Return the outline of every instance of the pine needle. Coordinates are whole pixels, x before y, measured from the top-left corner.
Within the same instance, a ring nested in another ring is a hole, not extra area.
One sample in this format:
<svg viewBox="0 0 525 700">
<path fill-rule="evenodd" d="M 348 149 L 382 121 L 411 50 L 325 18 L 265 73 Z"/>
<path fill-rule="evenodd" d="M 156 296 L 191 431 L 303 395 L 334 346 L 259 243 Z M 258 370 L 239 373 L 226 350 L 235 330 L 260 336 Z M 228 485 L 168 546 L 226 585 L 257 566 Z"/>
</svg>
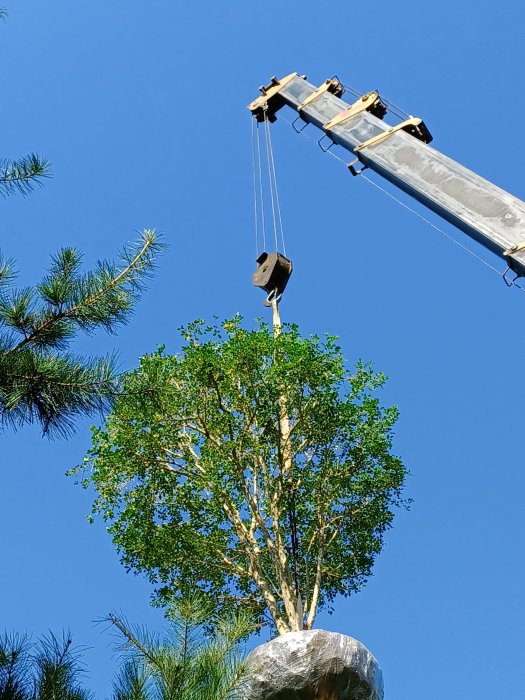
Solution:
<svg viewBox="0 0 525 700">
<path fill-rule="evenodd" d="M 119 326 L 129 320 L 147 280 L 155 269 L 156 257 L 163 247 L 155 230 L 145 230 L 137 242 L 123 248 L 120 265 L 110 261 L 99 261 L 92 270 L 81 272 L 82 255 L 73 248 L 65 248 L 53 257 L 48 273 L 37 286 L 22 288 L 14 287 L 15 270 L 13 261 L 0 258 L 0 425 L 16 428 L 28 423 L 39 422 L 44 434 L 66 436 L 72 432 L 76 418 L 108 410 L 117 394 L 119 383 L 114 355 L 100 357 L 79 357 L 69 353 L 69 344 L 81 333 L 91 334 L 100 329 L 113 334 Z"/>
<path fill-rule="evenodd" d="M 29 155 L 15 160 L 0 159 L 0 193 L 5 196 L 18 192 L 24 195 L 28 195 L 34 188 L 36 184 L 41 185 L 43 179 L 51 175 L 49 161 L 33 153 Z"/>
</svg>

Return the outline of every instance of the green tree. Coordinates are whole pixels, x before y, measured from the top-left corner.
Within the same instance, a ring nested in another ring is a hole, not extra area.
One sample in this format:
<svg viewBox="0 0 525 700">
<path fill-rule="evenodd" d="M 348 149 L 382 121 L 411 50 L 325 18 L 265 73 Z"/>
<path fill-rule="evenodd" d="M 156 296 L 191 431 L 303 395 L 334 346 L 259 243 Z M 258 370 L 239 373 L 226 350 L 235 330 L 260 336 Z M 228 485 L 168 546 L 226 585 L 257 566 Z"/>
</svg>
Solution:
<svg viewBox="0 0 525 700">
<path fill-rule="evenodd" d="M 60 639 L 52 635 L 43 638 L 36 644 L 31 643 L 28 637 L 4 634 L 0 639 L 0 700 L 89 700 L 91 696 L 89 692 L 83 689 L 80 683 L 81 669 L 77 653 L 72 646 L 72 641 L 69 635 L 65 635 Z"/>
<path fill-rule="evenodd" d="M 253 630 L 253 621 L 245 614 L 239 613 L 220 619 L 213 616 L 213 611 L 201 599 L 193 597 L 184 599 L 169 613 L 169 636 L 163 639 L 142 629 L 135 630 L 122 618 L 112 613 L 106 619 L 118 632 L 120 642 L 119 646 L 124 662 L 114 684 L 113 700 L 233 700 L 241 697 L 240 684 L 244 675 L 244 665 L 241 654 L 241 643 Z M 203 634 L 203 627 L 213 626 L 212 636 Z"/>
<path fill-rule="evenodd" d="M 140 291 L 153 269 L 160 244 L 154 231 L 146 230 L 138 242 L 123 249 L 120 262 L 100 261 L 91 271 L 81 271 L 82 255 L 72 247 L 65 248 L 53 257 L 48 274 L 34 287 L 15 288 L 16 271 L 13 261 L 0 257 L 0 427 L 7 425 L 15 427 L 36 421 L 47 434 L 67 434 L 72 428 L 75 417 L 108 408 L 116 394 L 118 386 L 114 357 L 79 357 L 67 351 L 71 342 L 81 332 L 90 334 L 99 329 L 111 332 L 129 319 Z"/>
<path fill-rule="evenodd" d="M 75 417 L 107 409 L 116 394 L 118 385 L 114 357 L 79 357 L 68 352 L 70 342 L 81 332 L 90 334 L 100 329 L 113 333 L 118 325 L 128 320 L 143 284 L 153 269 L 156 255 L 160 247 L 155 231 L 146 229 L 137 244 L 124 247 L 119 264 L 109 261 L 98 262 L 92 271 L 81 273 L 81 253 L 71 247 L 65 248 L 53 257 L 49 272 L 40 283 L 33 287 L 14 287 L 16 275 L 14 262 L 0 254 L 0 429 L 8 425 L 19 427 L 26 423 L 38 422 L 45 434 L 67 434 L 73 427 Z M 0 159 L 0 194 L 7 196 L 16 192 L 27 194 L 49 174 L 49 162 L 34 153 L 16 160 Z M 6 8 L 0 7 L 0 21 L 7 17 Z"/>
<path fill-rule="evenodd" d="M 169 635 L 165 638 L 131 626 L 121 617 L 113 613 L 103 619 L 118 635 L 118 649 L 121 663 L 113 684 L 113 700 L 235 700 L 241 697 L 241 683 L 245 675 L 245 665 L 242 658 L 243 642 L 254 630 L 254 621 L 245 612 L 239 611 L 229 616 L 218 617 L 206 602 L 196 595 L 178 601 L 168 612 Z M 81 686 L 83 667 L 80 661 L 80 653 L 74 649 L 70 635 L 66 634 L 59 638 L 51 634 L 34 643 L 26 636 L 4 634 L 0 638 L 0 700 L 91 700 L 92 694 Z"/>
<path fill-rule="evenodd" d="M 94 429 L 92 448 L 85 459 L 85 485 L 93 484 L 98 492 L 93 513 L 103 515 L 126 567 L 146 574 L 157 587 L 159 598 L 198 588 L 221 608 L 241 603 L 269 616 L 279 632 L 312 627 L 318 610 L 331 605 L 338 593 L 345 596 L 363 587 L 400 500 L 406 472 L 400 460 L 391 454 L 392 427 L 397 417 L 397 409 L 381 407 L 375 393 L 385 379 L 361 362 L 350 374 L 334 338 L 302 338 L 293 324 L 274 334 L 262 322 L 256 330 L 246 331 L 235 318 L 219 327 L 196 322 L 182 331 L 186 342 L 179 354 L 168 356 L 160 351 L 142 358 L 139 367 L 125 376 L 122 391 L 103 429 Z"/>
</svg>

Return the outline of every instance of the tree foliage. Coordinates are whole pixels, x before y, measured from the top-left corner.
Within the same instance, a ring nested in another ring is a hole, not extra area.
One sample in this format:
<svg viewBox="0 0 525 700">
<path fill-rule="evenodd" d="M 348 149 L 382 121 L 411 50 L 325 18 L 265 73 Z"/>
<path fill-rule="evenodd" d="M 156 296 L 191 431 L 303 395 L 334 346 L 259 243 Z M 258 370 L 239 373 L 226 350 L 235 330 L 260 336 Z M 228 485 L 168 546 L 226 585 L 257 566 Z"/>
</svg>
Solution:
<svg viewBox="0 0 525 700">
<path fill-rule="evenodd" d="M 110 261 L 98 262 L 93 270 L 83 273 L 81 269 L 82 255 L 72 247 L 64 248 L 53 258 L 49 272 L 39 284 L 33 287 L 14 287 L 16 273 L 14 263 L 0 255 L 0 430 L 7 424 L 17 428 L 26 423 L 38 422 L 45 434 L 67 434 L 73 427 L 75 417 L 108 408 L 118 389 L 114 357 L 78 357 L 69 352 L 70 341 L 80 332 L 91 333 L 100 328 L 110 332 L 128 320 L 145 280 L 152 271 L 159 244 L 155 231 L 145 230 L 138 244 L 123 248 L 120 265 Z M 33 154 L 13 160 L 0 159 L 0 194 L 7 196 L 16 192 L 27 194 L 51 172 L 47 159 Z M 6 8 L 0 7 L 0 21 L 7 17 Z"/>
<path fill-rule="evenodd" d="M 241 700 L 241 683 L 245 675 L 245 665 L 242 658 L 243 642 L 253 631 L 255 625 L 249 615 L 240 611 L 226 617 L 218 617 L 206 602 L 196 595 L 179 601 L 168 613 L 169 633 L 166 638 L 129 625 L 125 619 L 113 613 L 103 619 L 117 634 L 120 665 L 114 677 L 112 700 Z M 82 686 L 83 667 L 80 662 L 80 652 L 73 647 L 71 636 L 65 633 L 60 639 L 51 633 L 35 643 L 26 636 L 4 634 L 0 638 L 0 700 L 91 700 L 93 695 Z"/>
<path fill-rule="evenodd" d="M 123 663 L 114 684 L 113 700 L 233 700 L 241 697 L 241 683 L 245 669 L 241 654 L 242 650 L 241 643 L 253 630 L 253 623 L 247 615 L 239 612 L 222 619 L 217 618 L 207 604 L 198 597 L 193 596 L 182 601 L 169 613 L 169 635 L 164 639 L 143 629 L 135 629 L 119 616 L 111 613 L 105 620 L 117 631 Z M 204 627 L 208 628 L 213 625 L 213 633 L 206 635 L 202 632 Z"/>
<path fill-rule="evenodd" d="M 334 339 L 302 338 L 295 326 L 286 326 L 276 336 L 264 324 L 247 332 L 236 318 L 217 327 L 198 322 L 182 330 L 186 341 L 180 353 L 169 356 L 160 351 L 142 358 L 139 367 L 124 378 L 123 391 L 102 429 L 94 429 L 92 448 L 85 460 L 85 485 L 92 483 L 99 493 L 93 511 L 103 515 L 126 567 L 147 574 L 156 585 L 160 599 L 188 589 L 199 589 L 220 607 L 241 603 L 270 616 L 279 632 L 313 626 L 317 609 L 329 607 L 338 594 L 346 596 L 364 585 L 400 501 L 406 473 L 401 461 L 391 454 L 392 427 L 398 414 L 395 408 L 382 408 L 375 394 L 385 378 L 361 362 L 351 374 Z"/>
<path fill-rule="evenodd" d="M 119 262 L 99 261 L 92 270 L 82 272 L 82 255 L 72 247 L 65 248 L 53 257 L 48 273 L 39 284 L 32 287 L 15 287 L 16 273 L 13 261 L 0 257 L 0 426 L 10 425 L 16 427 L 36 421 L 40 424 L 44 433 L 66 433 L 72 429 L 74 417 L 108 408 L 116 393 L 117 381 L 114 357 L 79 357 L 69 352 L 69 344 L 80 332 L 90 334 L 99 329 L 111 332 L 129 319 L 141 289 L 153 269 L 160 244 L 154 231 L 146 230 L 137 243 L 123 248 Z"/>
<path fill-rule="evenodd" d="M 91 696 L 81 685 L 80 680 L 82 669 L 79 663 L 78 654 L 73 647 L 70 635 L 59 638 L 51 634 L 34 644 L 25 636 L 3 634 L 0 638 L 0 700 L 90 700 Z"/>
<path fill-rule="evenodd" d="M 18 192 L 25 195 L 31 192 L 37 184 L 42 184 L 42 180 L 50 176 L 50 164 L 46 159 L 34 153 L 27 156 L 12 160 L 4 159 L 0 159 L 0 193 L 5 196 Z M 1 9 L 0 10 L 0 19 L 2 18 Z"/>
</svg>

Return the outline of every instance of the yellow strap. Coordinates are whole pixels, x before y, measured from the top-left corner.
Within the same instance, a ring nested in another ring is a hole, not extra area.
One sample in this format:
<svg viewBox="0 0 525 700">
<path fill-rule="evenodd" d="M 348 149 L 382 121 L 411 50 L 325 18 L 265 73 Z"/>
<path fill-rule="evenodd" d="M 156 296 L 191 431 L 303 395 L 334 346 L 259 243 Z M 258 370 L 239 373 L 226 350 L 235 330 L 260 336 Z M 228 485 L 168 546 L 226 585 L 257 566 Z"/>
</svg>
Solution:
<svg viewBox="0 0 525 700">
<path fill-rule="evenodd" d="M 387 138 L 400 130 L 404 130 L 406 126 L 419 126 L 423 121 L 419 118 L 415 118 L 411 117 L 403 122 L 380 133 L 357 146 L 354 150 L 354 152 L 358 152 Z"/>
<path fill-rule="evenodd" d="M 355 102 L 348 108 L 342 111 L 323 126 L 323 130 L 328 131 L 337 125 L 347 120 L 368 109 L 379 100 L 379 95 L 377 91 L 372 91 Z"/>
<path fill-rule="evenodd" d="M 520 252 L 525 251 L 525 241 L 523 241 L 517 244 L 516 244 L 503 252 L 503 256 L 509 256 Z"/>
<path fill-rule="evenodd" d="M 336 78 L 331 78 L 326 80 L 323 84 L 308 96 L 298 107 L 298 111 L 302 110 L 309 104 L 322 94 L 327 91 L 337 90 L 340 83 Z M 340 91 L 342 92 L 342 86 Z"/>
</svg>

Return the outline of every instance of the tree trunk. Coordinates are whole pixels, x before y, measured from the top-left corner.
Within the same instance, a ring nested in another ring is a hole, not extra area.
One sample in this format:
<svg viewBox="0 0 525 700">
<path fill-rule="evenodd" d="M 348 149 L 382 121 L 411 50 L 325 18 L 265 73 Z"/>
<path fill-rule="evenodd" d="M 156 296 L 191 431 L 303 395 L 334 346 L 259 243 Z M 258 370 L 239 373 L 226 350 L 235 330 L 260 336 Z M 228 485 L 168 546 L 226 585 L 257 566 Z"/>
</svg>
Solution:
<svg viewBox="0 0 525 700">
<path fill-rule="evenodd" d="M 293 552 L 294 579 L 292 583 L 292 573 L 289 569 L 289 564 L 282 541 L 279 542 L 281 552 L 284 557 L 284 579 L 282 587 L 282 595 L 291 631 L 299 631 L 303 629 L 303 617 L 302 604 L 298 581 L 298 562 L 296 558 L 297 553 Z M 284 488 L 294 488 L 290 481 L 293 464 L 293 455 L 290 436 L 291 432 L 287 400 L 283 393 L 279 398 L 279 429 L 280 443 L 279 447 L 282 466 L 281 477 Z M 272 309 L 274 337 L 278 337 L 282 331 L 282 325 L 279 312 L 277 299 L 273 299 L 272 304 Z"/>
</svg>

